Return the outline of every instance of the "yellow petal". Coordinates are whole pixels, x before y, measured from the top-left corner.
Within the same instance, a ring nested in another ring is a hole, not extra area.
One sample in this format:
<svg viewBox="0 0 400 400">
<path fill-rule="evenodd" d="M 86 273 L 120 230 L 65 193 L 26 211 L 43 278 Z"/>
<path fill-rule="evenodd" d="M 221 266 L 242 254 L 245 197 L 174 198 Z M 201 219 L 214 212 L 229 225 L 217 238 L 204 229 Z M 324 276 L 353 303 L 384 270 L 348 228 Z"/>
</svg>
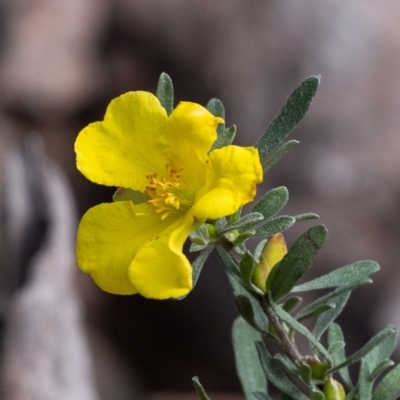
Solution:
<svg viewBox="0 0 400 400">
<path fill-rule="evenodd" d="M 218 124 L 223 122 L 223 119 L 212 115 L 207 109 L 195 103 L 185 102 L 180 102 L 170 115 L 168 122 L 168 131 L 167 136 L 170 149 L 171 158 L 174 162 L 174 167 L 179 169 L 183 168 L 182 177 L 194 192 L 205 182 L 205 169 L 209 150 L 217 137 L 216 129 Z"/>
<path fill-rule="evenodd" d="M 157 173 L 164 174 L 167 161 L 165 153 L 167 146 L 166 132 L 167 116 L 166 112 L 156 97 L 150 93 L 144 92 L 129 92 L 113 100 L 108 107 L 103 121 L 93 123 L 84 128 L 79 134 L 75 144 L 75 149 L 77 156 L 77 168 L 90 180 L 96 183 L 112 186 L 119 186 L 144 192 L 145 187 L 148 183 L 146 176 Z"/>
<path fill-rule="evenodd" d="M 192 268 L 187 258 L 182 252 L 182 247 L 190 232 L 198 227 L 202 222 L 195 222 L 192 215 L 188 213 L 181 217 L 167 229 L 146 243 L 136 255 L 130 266 L 129 273 L 130 280 L 141 295 L 148 298 L 159 299 L 178 298 L 187 294 L 192 288 Z"/>
<path fill-rule="evenodd" d="M 197 192 L 193 212 L 195 216 L 201 219 L 215 219 L 232 214 L 239 208 L 253 199 L 256 193 L 256 184 L 262 182 L 263 174 L 259 158 L 258 150 L 253 147 L 241 147 L 232 145 L 215 150 L 210 153 L 206 173 L 206 184 Z"/>
<path fill-rule="evenodd" d="M 153 213 L 147 204 L 143 204 L 135 206 L 129 201 L 123 201 L 115 203 L 101 204 L 89 209 L 83 217 L 80 223 L 77 236 L 77 261 L 79 266 L 84 272 L 89 273 L 100 288 L 107 292 L 115 294 L 132 294 L 137 293 L 137 289 L 130 280 L 128 274 L 129 267 L 136 254 L 145 243 L 168 227 L 173 221 L 172 216 L 164 220 L 160 220 L 160 215 Z"/>
</svg>

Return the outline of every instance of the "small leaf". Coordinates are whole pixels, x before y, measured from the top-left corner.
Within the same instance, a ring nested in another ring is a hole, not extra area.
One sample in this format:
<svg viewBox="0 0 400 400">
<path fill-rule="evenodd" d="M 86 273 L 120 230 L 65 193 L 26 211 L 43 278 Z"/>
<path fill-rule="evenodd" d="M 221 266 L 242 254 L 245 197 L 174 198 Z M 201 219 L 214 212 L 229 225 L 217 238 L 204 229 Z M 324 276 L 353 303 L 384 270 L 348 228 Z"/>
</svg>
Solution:
<svg viewBox="0 0 400 400">
<path fill-rule="evenodd" d="M 286 187 L 281 187 L 275 188 L 267 192 L 257 203 L 252 209 L 252 213 L 261 213 L 265 219 L 267 219 L 273 216 L 281 210 L 285 206 L 288 201 L 289 197 L 289 193 Z"/>
<path fill-rule="evenodd" d="M 236 127 L 235 125 L 231 126 L 231 127 L 223 129 L 213 144 L 210 150 L 211 151 L 230 145 L 233 141 L 235 137 L 236 133 Z M 221 123 L 219 126 L 222 125 Z M 219 129 L 218 127 L 217 130 Z"/>
<path fill-rule="evenodd" d="M 261 227 L 256 230 L 255 236 L 261 236 L 266 237 L 271 236 L 276 233 L 282 232 L 289 228 L 296 222 L 294 218 L 290 216 L 279 216 L 270 219 Z"/>
<path fill-rule="evenodd" d="M 400 365 L 398 365 L 388 373 L 382 380 L 373 393 L 372 400 L 386 400 L 390 398 L 395 395 L 398 395 L 400 392 Z"/>
<path fill-rule="evenodd" d="M 252 394 L 254 392 L 259 392 L 267 394 L 267 382 L 259 361 L 258 355 L 254 342 L 262 339 L 260 333 L 258 332 L 248 325 L 246 321 L 240 317 L 235 320 L 233 326 L 232 335 L 236 364 L 237 372 L 239 376 L 246 399 L 250 400 L 254 398 Z"/>
<path fill-rule="evenodd" d="M 274 400 L 266 394 L 261 392 L 253 392 L 253 399 L 258 400 Z"/>
<path fill-rule="evenodd" d="M 311 383 L 312 375 L 311 367 L 307 364 L 304 363 L 300 365 L 299 370 L 300 375 L 302 380 L 308 385 Z"/>
<path fill-rule="evenodd" d="M 302 298 L 296 296 L 290 298 L 283 304 L 282 308 L 288 313 L 290 313 L 296 309 L 300 304 L 302 300 Z"/>
<path fill-rule="evenodd" d="M 309 270 L 312 262 L 325 241 L 327 236 L 327 229 L 322 225 L 317 225 L 311 228 L 296 241 L 282 260 L 282 261 L 275 266 L 269 276 L 267 282 L 267 288 L 269 288 L 273 299 L 278 300 L 288 293 L 302 276 Z"/>
<path fill-rule="evenodd" d="M 253 298 L 245 294 L 241 294 L 234 297 L 235 304 L 239 313 L 244 320 L 251 326 L 255 329 L 264 334 L 269 335 L 268 330 L 268 326 L 267 321 L 260 308 Z"/>
<path fill-rule="evenodd" d="M 298 369 L 295 365 L 289 358 L 278 353 L 273 356 L 274 360 L 278 363 L 282 370 L 287 372 L 291 374 L 298 374 Z"/>
<path fill-rule="evenodd" d="M 265 159 L 262 164 L 264 173 L 266 172 L 275 164 L 288 152 L 300 142 L 296 140 L 290 140 L 282 145 L 278 148 L 270 155 L 268 155 Z"/>
<path fill-rule="evenodd" d="M 350 296 L 351 292 L 350 291 L 342 293 L 328 303 L 328 305 L 335 306 L 332 309 L 319 316 L 319 317 L 313 330 L 313 333 L 318 340 L 320 339 L 322 335 L 333 321 L 337 318 L 342 311 L 348 300 Z"/>
<path fill-rule="evenodd" d="M 192 264 L 192 273 L 193 287 L 196 285 L 198 278 L 206 260 L 213 250 L 214 250 L 215 246 L 211 245 L 206 248 L 200 253 Z"/>
<path fill-rule="evenodd" d="M 223 104 L 222 101 L 216 98 L 213 98 L 207 103 L 206 108 L 210 113 L 217 117 L 221 117 L 221 118 L 225 119 L 225 109 Z M 224 129 L 224 125 L 220 124 L 218 128 L 222 131 Z"/>
<path fill-rule="evenodd" d="M 328 338 L 329 350 L 328 350 L 332 357 L 334 362 L 334 365 L 338 365 L 342 363 L 346 360 L 344 346 L 340 347 L 337 345 L 335 346 L 336 343 L 345 343 L 343 333 L 339 325 L 335 323 L 331 323 L 328 328 Z M 352 387 L 353 386 L 347 366 L 338 371 L 340 375 L 348 387 Z"/>
<path fill-rule="evenodd" d="M 192 381 L 197 394 L 198 394 L 200 400 L 211 400 L 206 393 L 198 378 L 196 376 L 192 378 Z"/>
<path fill-rule="evenodd" d="M 377 346 L 386 338 L 391 335 L 393 335 L 394 329 L 392 328 L 386 328 L 373 337 L 372 339 L 359 350 L 342 363 L 330 369 L 327 373 L 333 373 L 341 369 L 357 362 L 366 355 L 370 352 Z"/>
<path fill-rule="evenodd" d="M 284 374 L 280 368 L 276 364 L 269 353 L 265 346 L 263 342 L 257 340 L 256 346 L 261 363 L 261 365 L 268 380 L 281 391 L 287 394 L 296 400 L 308 400 L 291 382 Z"/>
<path fill-rule="evenodd" d="M 326 349 L 320 344 L 314 336 L 305 326 L 300 323 L 278 305 L 274 301 L 269 294 L 269 302 L 275 313 L 282 321 L 286 322 L 289 326 L 302 335 L 307 338 L 312 345 L 325 357 L 330 364 L 332 364 L 332 360 L 330 355 Z"/>
<path fill-rule="evenodd" d="M 254 270 L 256 264 L 254 259 L 252 255 L 248 252 L 246 252 L 242 258 L 240 265 L 240 272 L 244 283 L 248 288 L 252 290 L 253 289 L 252 278 Z M 262 292 L 259 293 L 262 294 Z"/>
<path fill-rule="evenodd" d="M 280 143 L 285 139 L 285 138 L 301 120 L 304 116 L 309 108 L 320 82 L 320 77 L 312 76 L 303 81 L 296 90 L 292 93 L 284 107 L 257 142 L 256 146 L 259 150 L 261 160 Z"/>
<path fill-rule="evenodd" d="M 316 388 L 311 388 L 311 400 L 325 400 L 325 395 L 320 391 Z"/>
<path fill-rule="evenodd" d="M 394 365 L 394 362 L 391 360 L 385 360 L 381 362 L 373 371 L 370 376 L 371 381 L 373 381 L 373 382 L 388 368 Z"/>
<path fill-rule="evenodd" d="M 173 110 L 174 95 L 173 84 L 171 79 L 168 74 L 162 73 L 160 76 L 156 92 L 156 95 L 160 102 L 167 112 L 169 116 Z"/>
<path fill-rule="evenodd" d="M 397 340 L 397 329 L 392 326 L 393 330 L 392 334 L 388 334 L 388 336 L 376 347 L 365 357 L 365 360 L 368 364 L 370 371 L 374 371 L 376 367 L 384 361 L 389 359 L 395 349 Z"/>
<path fill-rule="evenodd" d="M 361 362 L 358 384 L 357 383 L 358 389 L 358 395 L 359 399 L 366 400 L 371 400 L 372 396 L 372 391 L 373 383 L 370 379 L 370 371 L 367 364 L 363 358 Z"/>
<path fill-rule="evenodd" d="M 335 308 L 335 305 L 333 304 L 324 304 L 311 311 L 311 312 L 307 314 L 304 314 L 299 318 L 296 319 L 300 322 L 305 320 L 311 318 L 318 316 L 326 312 L 327 311 Z"/>
<path fill-rule="evenodd" d="M 379 266 L 376 262 L 368 260 L 360 261 L 354 263 L 337 269 L 321 277 L 294 287 L 292 292 L 302 292 L 311 290 L 322 289 L 344 285 L 354 282 L 366 277 L 379 270 Z"/>
<path fill-rule="evenodd" d="M 294 216 L 296 222 L 300 222 L 313 219 L 317 219 L 321 218 L 318 216 L 320 215 L 311 212 L 300 214 Z"/>
<path fill-rule="evenodd" d="M 226 225 L 226 226 L 220 233 L 222 234 L 229 231 L 236 229 L 245 230 L 252 228 L 265 218 L 263 216 L 261 213 L 256 212 L 252 212 L 242 217 L 236 221 L 232 223 Z"/>
</svg>

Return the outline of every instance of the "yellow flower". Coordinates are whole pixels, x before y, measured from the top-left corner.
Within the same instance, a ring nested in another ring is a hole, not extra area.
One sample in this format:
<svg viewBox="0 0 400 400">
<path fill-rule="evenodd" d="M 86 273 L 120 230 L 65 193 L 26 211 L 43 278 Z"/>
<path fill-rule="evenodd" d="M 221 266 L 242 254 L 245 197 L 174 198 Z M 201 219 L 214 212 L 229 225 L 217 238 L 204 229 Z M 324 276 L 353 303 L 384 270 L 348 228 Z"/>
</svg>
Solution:
<svg viewBox="0 0 400 400">
<path fill-rule="evenodd" d="M 256 266 L 254 270 L 252 279 L 254 284 L 260 289 L 264 292 L 266 291 L 266 282 L 269 274 L 275 265 L 282 260 L 287 253 L 287 246 L 286 242 L 282 233 L 278 233 L 270 237 L 265 246 L 261 254 L 259 262 Z"/>
<path fill-rule="evenodd" d="M 98 205 L 88 210 L 80 222 L 77 237 L 77 263 L 83 271 L 90 274 L 99 287 L 108 292 L 116 294 L 132 294 L 139 293 L 145 297 L 158 299 L 177 298 L 187 294 L 192 289 L 192 267 L 181 249 L 189 234 L 207 219 L 215 219 L 232 214 L 240 207 L 254 198 L 257 184 L 262 181 L 262 170 L 257 149 L 250 147 L 227 146 L 208 153 L 216 137 L 216 126 L 224 120 L 214 116 L 197 103 L 181 102 L 169 116 L 156 97 L 149 92 L 129 92 L 113 100 L 108 107 L 103 121 L 90 124 L 81 131 L 76 141 L 77 167 L 88 179 L 96 183 L 125 188 L 116 195 L 120 201 Z"/>
</svg>

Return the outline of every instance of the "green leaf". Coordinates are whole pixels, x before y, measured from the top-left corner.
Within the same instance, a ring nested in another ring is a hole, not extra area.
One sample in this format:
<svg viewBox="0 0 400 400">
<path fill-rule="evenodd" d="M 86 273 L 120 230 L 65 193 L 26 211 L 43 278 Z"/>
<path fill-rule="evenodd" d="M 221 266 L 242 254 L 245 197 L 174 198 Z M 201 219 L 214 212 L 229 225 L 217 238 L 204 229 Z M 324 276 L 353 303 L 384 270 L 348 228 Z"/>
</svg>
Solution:
<svg viewBox="0 0 400 400">
<path fill-rule="evenodd" d="M 223 129 L 213 144 L 210 150 L 211 151 L 230 145 L 233 141 L 235 137 L 236 133 L 236 127 L 235 125 L 231 126 L 231 127 Z M 219 124 L 218 126 L 222 125 L 223 124 Z M 217 130 L 219 129 L 218 127 Z"/>
<path fill-rule="evenodd" d="M 358 398 L 364 400 L 371 400 L 372 396 L 372 391 L 373 383 L 370 379 L 370 371 L 368 365 L 365 361 L 366 360 L 362 359 L 360 368 L 358 384 L 357 383 L 358 389 Z"/>
<path fill-rule="evenodd" d="M 332 363 L 331 357 L 327 350 L 320 344 L 314 336 L 305 326 L 300 323 L 278 305 L 274 301 L 269 294 L 269 302 L 275 313 L 282 321 L 286 322 L 289 326 L 302 335 L 307 338 L 312 345 L 326 358 L 328 362 Z"/>
<path fill-rule="evenodd" d="M 287 313 L 291 313 L 293 311 L 298 307 L 302 300 L 302 298 L 295 296 L 290 298 L 282 305 L 282 307 Z"/>
<path fill-rule="evenodd" d="M 260 306 L 255 300 L 255 299 L 243 293 L 234 297 L 235 304 L 239 313 L 244 320 L 255 329 L 264 334 L 271 337 L 273 336 L 268 333 L 268 324 L 264 314 L 263 314 Z"/>
<path fill-rule="evenodd" d="M 388 373 L 382 380 L 373 393 L 372 400 L 387 400 L 393 396 L 400 394 L 400 365 L 398 365 Z"/>
<path fill-rule="evenodd" d="M 213 98 L 207 103 L 206 108 L 210 113 L 217 117 L 222 117 L 225 121 L 225 109 L 223 104 L 222 101 L 216 98 Z M 224 128 L 224 124 L 220 124 L 218 127 L 218 135 L 222 132 Z"/>
<path fill-rule="evenodd" d="M 244 284 L 251 290 L 253 290 L 254 285 L 252 283 L 252 278 L 254 270 L 256 263 L 252 255 L 248 252 L 246 252 L 242 258 L 240 265 L 240 271 Z M 260 294 L 264 294 L 261 292 L 260 290 Z"/>
<path fill-rule="evenodd" d="M 307 400 L 307 397 L 302 394 L 291 382 L 284 374 L 282 370 L 278 366 L 269 353 L 265 346 L 263 342 L 257 340 L 256 346 L 261 363 L 261 365 L 268 380 L 281 391 L 287 394 L 296 400 Z"/>
<path fill-rule="evenodd" d="M 316 225 L 299 237 L 284 257 L 272 270 L 267 280 L 267 289 L 270 289 L 273 300 L 278 300 L 291 291 L 291 290 L 297 282 L 309 269 L 313 260 L 325 241 L 327 236 L 327 229 L 322 225 Z"/>
<path fill-rule="evenodd" d="M 342 364 L 346 359 L 344 347 L 345 342 L 343 333 L 339 325 L 335 323 L 331 323 L 328 328 L 328 340 L 329 350 L 328 350 L 331 355 L 335 365 Z M 340 375 L 345 383 L 349 387 L 353 387 L 348 368 L 344 366 L 339 372 Z M 338 343 L 343 343 L 343 346 L 335 345 Z"/>
<path fill-rule="evenodd" d="M 171 79 L 168 74 L 162 73 L 160 76 L 156 92 L 156 95 L 160 102 L 167 112 L 169 116 L 173 110 L 174 95 L 173 84 Z"/>
<path fill-rule="evenodd" d="M 396 328 L 392 327 L 394 331 L 390 334 L 377 346 L 365 357 L 365 361 L 368 363 L 369 369 L 372 373 L 376 369 L 378 365 L 384 361 L 389 359 L 395 349 L 397 340 L 397 332 Z"/>
<path fill-rule="evenodd" d="M 391 335 L 393 335 L 394 329 L 392 328 L 386 328 L 373 337 L 370 341 L 359 350 L 342 363 L 330 369 L 327 373 L 333 373 L 341 369 L 359 361 L 360 360 L 377 346 L 386 338 Z"/>
<path fill-rule="evenodd" d="M 253 227 L 261 222 L 264 218 L 262 214 L 258 212 L 252 212 L 231 223 L 227 224 L 225 228 L 220 232 L 222 234 L 229 231 L 236 229 L 245 230 L 253 228 Z"/>
<path fill-rule="evenodd" d="M 270 219 L 261 227 L 256 230 L 255 236 L 261 236 L 266 237 L 271 236 L 276 233 L 282 232 L 289 228 L 296 222 L 294 217 L 288 216 L 279 216 Z"/>
<path fill-rule="evenodd" d="M 197 257 L 192 264 L 192 273 L 193 287 L 196 285 L 198 278 L 206 260 L 213 250 L 214 250 L 215 246 L 214 245 L 210 245 L 202 251 Z"/>
<path fill-rule="evenodd" d="M 286 356 L 284 356 L 279 353 L 278 353 L 273 356 L 274 360 L 278 363 L 280 368 L 285 372 L 292 374 L 298 374 L 298 369 L 292 361 Z"/>
<path fill-rule="evenodd" d="M 334 307 L 318 317 L 316 324 L 313 330 L 313 333 L 318 340 L 320 339 L 322 335 L 333 321 L 335 320 L 342 311 L 348 300 L 350 296 L 351 292 L 347 291 L 339 295 L 326 304 Z"/>
<path fill-rule="evenodd" d="M 313 219 L 318 219 L 320 218 L 318 214 L 310 212 L 306 213 L 300 214 L 294 216 L 294 217 L 296 220 L 296 222 L 300 222 Z"/>
<path fill-rule="evenodd" d="M 316 388 L 311 388 L 311 400 L 325 400 L 325 395 L 321 391 Z"/>
<path fill-rule="evenodd" d="M 311 290 L 322 289 L 344 285 L 354 282 L 366 277 L 379 270 L 379 266 L 376 262 L 368 260 L 363 261 L 359 261 L 337 269 L 321 277 L 294 287 L 292 292 L 302 292 Z"/>
<path fill-rule="evenodd" d="M 275 164 L 287 153 L 300 142 L 296 140 L 290 140 L 282 145 L 278 148 L 270 155 L 264 160 L 262 164 L 264 173 L 266 172 Z"/>
<path fill-rule="evenodd" d="M 386 369 L 394 365 L 394 362 L 391 360 L 384 360 L 373 370 L 370 376 L 371 381 L 375 381 Z"/>
<path fill-rule="evenodd" d="M 265 219 L 267 219 L 273 216 L 281 210 L 285 206 L 288 201 L 289 197 L 289 193 L 286 187 L 281 186 L 273 189 L 267 192 L 257 203 L 252 209 L 252 213 L 261 213 Z"/>
<path fill-rule="evenodd" d="M 261 392 L 253 392 L 253 399 L 258 400 L 274 400 L 266 394 Z"/>
<path fill-rule="evenodd" d="M 304 314 L 299 318 L 296 319 L 300 322 L 305 320 L 311 318 L 318 316 L 330 310 L 335 308 L 335 305 L 333 304 L 325 304 L 316 308 L 309 313 Z"/>
<path fill-rule="evenodd" d="M 355 282 L 351 284 L 339 287 L 323 296 L 319 298 L 304 308 L 296 315 L 296 319 L 301 318 L 303 314 L 308 314 L 313 310 L 325 304 L 331 304 L 335 304 L 337 297 L 354 289 L 355 288 L 360 286 L 366 283 L 370 283 L 370 278 L 365 278 L 365 279 Z"/>
<path fill-rule="evenodd" d="M 310 385 L 312 378 L 312 374 L 311 367 L 307 364 L 304 363 L 300 365 L 299 370 L 300 376 L 303 381 L 308 385 Z"/>
<path fill-rule="evenodd" d="M 211 400 L 206 393 L 197 376 L 196 376 L 192 378 L 192 381 L 195 389 L 200 399 L 201 400 Z"/>
<path fill-rule="evenodd" d="M 267 382 L 260 363 L 255 345 L 255 341 L 262 341 L 261 334 L 248 325 L 246 321 L 240 317 L 235 320 L 233 326 L 232 335 L 236 364 L 236 369 L 242 385 L 243 390 L 247 400 L 250 400 L 254 398 L 252 394 L 254 392 L 259 392 L 267 394 Z"/>
<path fill-rule="evenodd" d="M 257 142 L 256 146 L 259 150 L 261 160 L 278 145 L 282 142 L 285 138 L 301 120 L 304 116 L 309 108 L 320 82 L 320 77 L 312 76 L 303 81 L 296 90 L 292 93 L 284 107 Z"/>
</svg>

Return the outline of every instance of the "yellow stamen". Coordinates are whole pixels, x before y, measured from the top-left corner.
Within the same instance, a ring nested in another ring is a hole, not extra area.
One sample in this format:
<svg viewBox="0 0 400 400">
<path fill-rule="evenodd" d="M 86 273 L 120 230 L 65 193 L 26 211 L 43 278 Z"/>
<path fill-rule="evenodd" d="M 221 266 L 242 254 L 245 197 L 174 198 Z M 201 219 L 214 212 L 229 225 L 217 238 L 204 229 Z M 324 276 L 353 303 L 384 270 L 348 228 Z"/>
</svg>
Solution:
<svg viewBox="0 0 400 400">
<path fill-rule="evenodd" d="M 147 202 L 154 207 L 157 213 L 164 213 L 161 218 L 164 219 L 171 213 L 182 212 L 186 211 L 193 204 L 193 194 L 181 185 L 180 179 L 182 174 L 183 168 L 179 172 L 166 165 L 166 174 L 167 178 L 161 177 L 156 174 L 146 176 L 149 180 L 149 184 L 146 188 L 146 194 L 152 199 Z"/>
</svg>

